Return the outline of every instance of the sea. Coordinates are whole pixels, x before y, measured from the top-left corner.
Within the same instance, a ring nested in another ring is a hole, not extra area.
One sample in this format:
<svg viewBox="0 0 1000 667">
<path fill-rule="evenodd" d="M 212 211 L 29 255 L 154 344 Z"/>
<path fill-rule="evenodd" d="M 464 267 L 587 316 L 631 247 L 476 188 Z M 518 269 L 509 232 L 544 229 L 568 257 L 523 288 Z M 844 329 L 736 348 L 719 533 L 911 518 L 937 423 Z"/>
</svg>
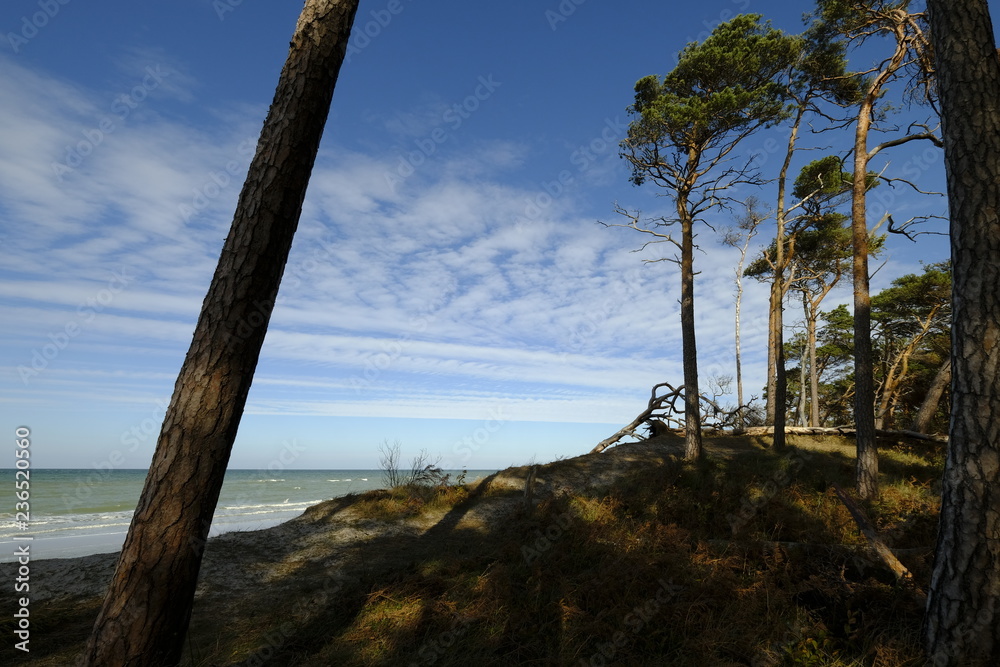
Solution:
<svg viewBox="0 0 1000 667">
<path fill-rule="evenodd" d="M 0 486 L 0 562 L 13 562 L 17 546 L 30 542 L 31 560 L 74 557 L 120 551 L 148 471 L 123 469 L 101 470 L 92 469 L 31 469 L 27 496 L 28 508 L 27 522 L 15 493 L 15 469 L 0 470 L 0 478 L 6 482 Z M 385 487 L 382 470 L 284 470 L 277 472 L 232 469 L 227 471 L 210 531 L 210 537 L 236 530 L 256 530 L 273 526 L 298 516 L 308 507 L 336 497 Z M 466 482 L 489 476 L 493 470 L 466 471 Z M 446 471 L 456 480 L 464 471 Z"/>
</svg>

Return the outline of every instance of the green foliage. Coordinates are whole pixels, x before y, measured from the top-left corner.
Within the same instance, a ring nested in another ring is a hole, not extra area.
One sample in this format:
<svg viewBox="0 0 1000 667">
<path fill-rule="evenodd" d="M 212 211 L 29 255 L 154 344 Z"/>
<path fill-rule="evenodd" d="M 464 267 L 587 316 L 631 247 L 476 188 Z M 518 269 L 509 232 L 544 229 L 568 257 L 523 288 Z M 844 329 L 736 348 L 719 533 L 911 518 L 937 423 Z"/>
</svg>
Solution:
<svg viewBox="0 0 1000 667">
<path fill-rule="evenodd" d="M 912 418 L 950 347 L 950 315 L 951 281 L 950 261 L 925 265 L 923 273 L 905 275 L 893 281 L 891 285 L 872 297 L 873 351 L 877 384 L 883 382 L 887 371 L 900 351 L 919 335 L 919 343 L 911 355 L 894 418 L 896 424 L 904 424 Z M 820 379 L 822 402 L 833 423 L 848 423 L 852 420 L 850 403 L 838 398 L 852 391 L 854 342 L 853 317 L 847 306 L 840 305 L 834 309 L 821 314 L 822 323 L 817 332 L 817 365 L 821 372 Z M 924 333 L 923 324 L 930 318 L 930 329 Z M 790 348 L 795 353 L 801 347 Z"/>
<path fill-rule="evenodd" d="M 801 99 L 818 96 L 842 106 L 857 104 L 863 97 L 866 82 L 864 77 L 850 75 L 846 55 L 846 44 L 839 36 L 819 30 L 807 30 L 805 34 L 805 50 L 793 73 L 792 82 L 792 91 Z"/>
<path fill-rule="evenodd" d="M 917 3 L 906 0 L 816 0 L 816 10 L 805 17 L 812 22 L 807 33 L 811 39 L 822 41 L 844 38 L 856 43 L 863 43 L 872 38 L 888 36 L 898 40 L 907 52 L 901 68 L 908 73 L 906 84 L 908 96 L 919 103 L 931 101 L 935 96 L 933 53 L 927 37 L 930 31 L 925 12 L 913 7 Z M 859 93 L 864 90 L 876 97 L 882 92 L 870 89 L 877 76 L 856 74 L 852 79 L 857 84 Z M 896 109 L 887 104 L 875 111 L 876 119 L 882 119 Z M 861 101 L 865 95 L 860 93 L 854 103 Z"/>
<path fill-rule="evenodd" d="M 792 192 L 794 198 L 801 199 L 830 198 L 849 193 L 852 183 L 853 176 L 851 172 L 843 171 L 843 161 L 839 156 L 831 155 L 812 162 L 803 167 L 795 181 Z"/>
<path fill-rule="evenodd" d="M 847 216 L 832 209 L 849 201 L 854 174 L 843 170 L 843 161 L 839 156 L 831 155 L 814 161 L 804 166 L 795 181 L 792 194 L 801 204 L 801 213 L 790 221 L 786 250 L 803 279 L 826 281 L 833 275 L 838 279 L 852 255 L 852 238 Z M 745 270 L 744 275 L 761 280 L 770 280 L 776 256 L 776 243 L 772 242 Z M 878 255 L 884 246 L 886 236 L 871 234 L 869 238 L 869 253 L 874 256 Z M 874 172 L 868 172 L 869 189 L 878 185 L 878 175 Z"/>
<path fill-rule="evenodd" d="M 700 153 L 726 144 L 734 135 L 737 139 L 759 128 L 771 126 L 787 118 L 789 113 L 786 91 L 777 78 L 797 61 L 803 51 L 803 39 L 787 35 L 761 21 L 761 15 L 745 14 L 719 25 L 703 43 L 691 43 L 683 49 L 675 69 L 662 78 L 653 75 L 642 78 L 635 84 L 635 100 L 629 111 L 635 118 L 630 126 L 628 139 L 622 144 L 626 151 L 652 151 L 654 158 L 633 160 L 633 182 L 640 185 L 649 175 L 649 167 L 660 150 L 675 151 L 697 163 Z"/>
<path fill-rule="evenodd" d="M 890 329 L 898 335 L 907 335 L 916 325 L 916 318 L 924 318 L 936 311 L 936 318 L 942 327 L 946 325 L 950 311 L 952 278 L 949 261 L 925 265 L 923 274 L 908 274 L 894 280 L 890 286 L 880 292 L 872 298 L 873 321 L 878 325 Z"/>
<path fill-rule="evenodd" d="M 810 17 L 815 20 L 811 30 L 818 35 L 843 34 L 853 38 L 861 36 L 861 33 L 886 22 L 887 18 L 901 11 L 909 11 L 910 0 L 816 0 L 816 10 Z"/>
</svg>

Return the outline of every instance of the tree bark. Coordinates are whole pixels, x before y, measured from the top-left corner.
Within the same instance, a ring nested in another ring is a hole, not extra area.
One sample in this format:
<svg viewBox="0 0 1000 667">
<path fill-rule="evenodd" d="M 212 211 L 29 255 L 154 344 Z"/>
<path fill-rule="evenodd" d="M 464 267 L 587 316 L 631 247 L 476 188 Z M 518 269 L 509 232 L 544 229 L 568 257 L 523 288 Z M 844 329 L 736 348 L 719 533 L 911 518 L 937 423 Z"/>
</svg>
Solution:
<svg viewBox="0 0 1000 667">
<path fill-rule="evenodd" d="M 868 147 L 868 136 L 871 128 L 873 109 L 882 92 L 883 85 L 901 65 L 906 52 L 906 44 L 897 39 L 896 50 L 888 65 L 874 78 L 859 109 L 855 134 L 851 224 L 853 255 L 855 374 L 855 394 L 854 407 L 857 436 L 856 490 L 862 499 L 872 498 L 878 491 L 878 458 L 875 434 L 875 412 L 874 368 L 871 335 L 871 305 L 869 281 L 869 233 L 867 223 L 867 201 L 869 152 Z"/>
<path fill-rule="evenodd" d="M 871 548 L 882 561 L 893 573 L 897 579 L 913 585 L 913 576 L 898 559 L 881 537 L 863 511 L 844 491 L 835 481 L 833 485 L 835 493 L 851 514 L 859 528 L 868 541 Z"/>
<path fill-rule="evenodd" d="M 766 390 L 765 413 L 765 425 L 774 426 L 776 410 L 776 362 L 775 345 L 777 309 L 781 307 L 781 302 L 778 298 L 779 284 L 776 271 L 771 284 L 769 302 L 768 336 L 767 365 L 768 372 Z"/>
<path fill-rule="evenodd" d="M 741 309 L 743 292 L 742 275 L 747 251 L 752 235 L 752 230 L 748 230 L 746 241 L 741 250 L 741 256 L 736 273 L 735 328 L 735 355 L 736 369 L 737 403 L 739 414 L 739 429 L 745 425 L 743 408 L 744 400 L 742 370 L 741 327 Z"/>
<path fill-rule="evenodd" d="M 932 419 L 937 410 L 944 392 L 951 381 L 951 359 L 949 358 L 938 370 L 914 418 L 911 430 L 921 433 L 927 433 Z"/>
<path fill-rule="evenodd" d="M 778 195 L 776 213 L 776 240 L 774 274 L 770 295 L 769 344 L 768 410 L 766 424 L 773 427 L 773 446 L 776 451 L 784 451 L 786 447 L 785 430 L 787 418 L 786 413 L 787 384 L 783 338 L 783 307 L 787 286 L 785 274 L 789 261 L 786 245 L 786 193 L 788 172 L 795 152 L 799 128 L 806 113 L 806 105 L 799 105 L 788 139 L 786 153 L 778 178 Z"/>
<path fill-rule="evenodd" d="M 799 376 L 800 388 L 797 412 L 798 426 L 804 427 L 809 426 L 807 415 L 807 393 L 808 371 L 809 356 L 808 339 L 808 332 L 800 356 L 800 371 Z M 803 308 L 806 319 L 808 321 L 808 296 L 803 292 Z"/>
<path fill-rule="evenodd" d="M 869 287 L 867 205 L 866 201 L 868 156 L 867 139 L 870 127 L 872 108 L 877 98 L 875 94 L 869 93 L 859 112 L 856 130 L 852 206 L 852 233 L 853 255 L 855 372 L 855 415 L 857 452 L 856 471 L 856 487 L 859 497 L 866 500 L 877 494 L 878 482 L 878 463 L 875 433 L 874 408 L 874 372 L 871 336 L 870 291 Z"/>
<path fill-rule="evenodd" d="M 950 437 L 944 475 L 936 557 L 929 592 L 924 634 L 931 661 L 936 667 L 997 665 L 1000 661 L 1000 422 L 1000 295 L 1000 192 L 996 185 L 1000 180 L 1000 69 L 989 11 L 986 0 L 928 0 L 940 93 L 950 214 L 953 276 L 952 351 L 952 399 Z"/>
<path fill-rule="evenodd" d="M 685 460 L 699 460 L 702 455 L 702 440 L 695 323 L 694 293 L 693 246 L 693 222 L 687 210 L 686 200 L 678 198 L 678 212 L 681 218 L 682 238 L 681 271 L 682 275 L 681 298 L 681 320 L 682 336 L 685 408 Z"/>
<path fill-rule="evenodd" d="M 356 0 L 308 0 L 298 21 L 289 52 L 216 271 L 203 304 L 190 348 L 180 371 L 145 483 L 114 575 L 85 651 L 83 664 L 98 667 L 130 665 L 148 667 L 178 665 L 191 612 L 202 555 L 230 455 L 291 244 L 358 4 Z"/>
<path fill-rule="evenodd" d="M 810 393 L 811 397 L 810 404 L 810 426 L 820 427 L 819 374 L 817 359 L 817 322 L 819 314 L 818 302 L 810 301 L 807 308 L 807 343 L 809 351 Z"/>
</svg>

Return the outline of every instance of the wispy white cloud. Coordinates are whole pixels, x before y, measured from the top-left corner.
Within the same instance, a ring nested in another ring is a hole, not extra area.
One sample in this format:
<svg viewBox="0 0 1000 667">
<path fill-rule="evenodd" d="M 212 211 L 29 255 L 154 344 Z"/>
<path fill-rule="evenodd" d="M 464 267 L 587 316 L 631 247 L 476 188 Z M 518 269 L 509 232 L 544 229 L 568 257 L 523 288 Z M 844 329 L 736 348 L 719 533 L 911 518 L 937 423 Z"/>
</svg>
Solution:
<svg viewBox="0 0 1000 667">
<path fill-rule="evenodd" d="M 681 379 L 676 270 L 668 263 L 644 265 L 633 251 L 639 240 L 624 230 L 606 229 L 575 212 L 570 189 L 525 216 L 526 205 L 538 199 L 537 189 L 511 184 L 504 174 L 524 160 L 529 148 L 510 142 L 479 143 L 460 155 L 443 154 L 395 187 L 386 177 L 395 167 L 396 155 L 364 155 L 325 144 L 314 171 L 299 229 L 247 409 L 257 414 L 378 415 L 480 419 L 484 405 L 506 405 L 513 419 L 584 422 L 618 421 L 639 412 L 652 383 Z M 167 394 L 211 276 L 250 157 L 260 109 L 230 109 L 206 114 L 226 121 L 194 129 L 153 112 L 132 116 L 61 181 L 50 165 L 106 111 L 107 100 L 11 63 L 0 70 L 0 86 L 16 86 L 19 96 L 0 99 L 0 110 L 14 120 L 0 129 L 0 150 L 13 158 L 0 164 L 3 225 L 19 259 L 6 264 L 0 295 L 10 315 L 0 333 L 6 373 L 15 377 L 3 400 L 21 390 L 16 368 L 80 313 L 80 307 L 106 290 L 110 273 L 125 270 L 135 277 L 104 304 L 34 382 L 57 402 L 99 397 L 102 403 Z M 727 370 L 732 358 L 731 253 L 714 249 L 698 258 L 698 320 L 701 358 L 707 369 Z M 435 116 L 428 110 L 384 121 L 405 139 L 425 129 Z M 744 332 L 750 377 L 759 373 L 764 327 Z M 744 308 L 746 323 L 767 306 L 764 289 L 749 285 Z M 181 104 L 191 86 L 178 72 L 176 89 L 159 91 Z"/>
</svg>

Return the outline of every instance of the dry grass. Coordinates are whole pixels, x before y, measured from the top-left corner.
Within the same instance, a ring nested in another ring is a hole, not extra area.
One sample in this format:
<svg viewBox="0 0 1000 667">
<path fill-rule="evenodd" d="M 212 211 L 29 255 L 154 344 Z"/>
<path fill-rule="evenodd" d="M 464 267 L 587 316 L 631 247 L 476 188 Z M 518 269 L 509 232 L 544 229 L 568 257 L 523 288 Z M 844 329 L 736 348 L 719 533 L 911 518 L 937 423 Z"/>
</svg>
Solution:
<svg viewBox="0 0 1000 667">
<path fill-rule="evenodd" d="M 198 667 L 229 665 L 604 665 L 923 665 L 918 635 L 922 606 L 918 593 L 899 584 L 863 550 L 841 546 L 863 544 L 849 515 L 828 489 L 832 481 L 849 488 L 853 475 L 851 446 L 844 438 L 792 438 L 799 448 L 778 456 L 761 437 L 710 440 L 711 458 L 695 466 L 677 460 L 670 445 L 648 446 L 566 461 L 539 467 L 540 501 L 525 508 L 514 483 L 443 489 L 401 489 L 363 494 L 330 510 L 319 505 L 308 517 L 314 523 L 340 521 L 346 511 L 357 525 L 422 525 L 420 530 L 384 531 L 361 546 L 330 545 L 326 561 L 316 549 L 284 578 L 242 599 L 201 599 L 194 615 L 187 664 Z M 934 449 L 899 448 L 883 452 L 883 494 L 865 508 L 892 546 L 908 549 L 904 561 L 921 585 L 926 585 L 936 516 L 940 457 Z M 55 640 L 58 657 L 37 664 L 61 664 L 81 635 L 68 632 Z M 59 613 L 81 622 L 94 608 L 75 604 Z M 610 466 L 618 475 L 597 474 Z"/>
</svg>

